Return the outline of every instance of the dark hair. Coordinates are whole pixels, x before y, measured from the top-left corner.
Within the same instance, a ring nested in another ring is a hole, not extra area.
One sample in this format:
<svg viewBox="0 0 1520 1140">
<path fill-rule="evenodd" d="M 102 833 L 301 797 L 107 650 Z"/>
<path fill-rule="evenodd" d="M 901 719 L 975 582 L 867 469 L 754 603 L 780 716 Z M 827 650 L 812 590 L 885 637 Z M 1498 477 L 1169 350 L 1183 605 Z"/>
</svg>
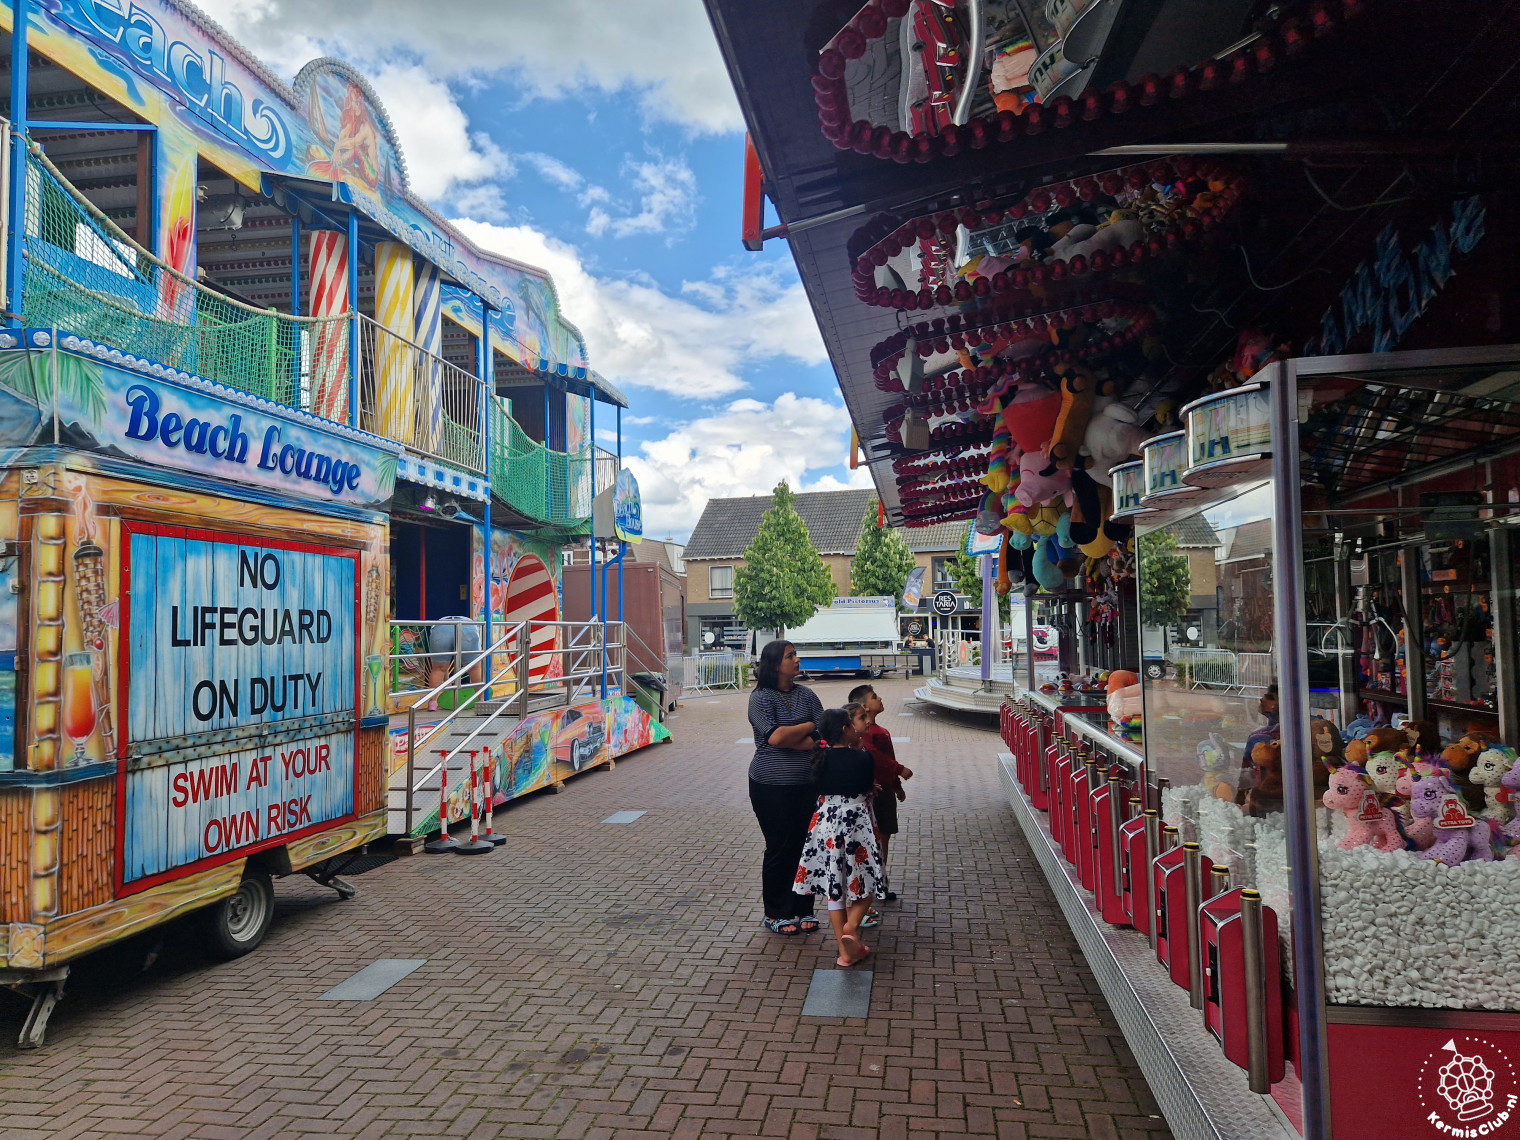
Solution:
<svg viewBox="0 0 1520 1140">
<path fill-rule="evenodd" d="M 856 687 L 851 690 L 848 696 L 849 703 L 853 705 L 863 702 L 867 696 L 876 694 L 873 686 L 869 684 L 864 684 Z"/>
<path fill-rule="evenodd" d="M 779 669 L 786 650 L 793 643 L 783 640 L 774 640 L 767 643 L 761 650 L 756 667 L 756 685 L 758 689 L 779 689 Z"/>
<path fill-rule="evenodd" d="M 819 716 L 815 726 L 820 738 L 812 762 L 812 769 L 815 780 L 820 776 L 822 767 L 828 757 L 829 747 L 838 746 L 843 738 L 844 730 L 850 725 L 859 706 L 851 704 L 841 708 L 824 709 Z"/>
</svg>

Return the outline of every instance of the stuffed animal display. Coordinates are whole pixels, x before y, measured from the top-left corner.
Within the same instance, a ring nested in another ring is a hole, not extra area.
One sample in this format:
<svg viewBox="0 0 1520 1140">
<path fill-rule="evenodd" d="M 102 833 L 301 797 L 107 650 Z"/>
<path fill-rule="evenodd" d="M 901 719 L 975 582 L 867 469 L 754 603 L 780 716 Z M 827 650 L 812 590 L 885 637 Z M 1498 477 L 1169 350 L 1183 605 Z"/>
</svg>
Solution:
<svg viewBox="0 0 1520 1140">
<path fill-rule="evenodd" d="M 1469 814 L 1465 800 L 1445 777 L 1437 773 L 1414 780 L 1411 805 L 1415 818 L 1431 821 L 1436 837 L 1429 848 L 1420 852 L 1418 858 L 1435 861 L 1451 866 L 1470 860 L 1492 861 L 1494 856 L 1490 843 L 1490 829 L 1487 823 Z"/>
<path fill-rule="evenodd" d="M 1364 771 L 1357 765 L 1349 763 L 1329 775 L 1329 786 L 1322 799 L 1327 808 L 1342 810 L 1348 825 L 1347 834 L 1338 845 L 1342 850 L 1369 845 L 1381 851 L 1403 850 L 1405 845 L 1394 821 L 1394 813 L 1379 802 L 1377 793 Z"/>
</svg>

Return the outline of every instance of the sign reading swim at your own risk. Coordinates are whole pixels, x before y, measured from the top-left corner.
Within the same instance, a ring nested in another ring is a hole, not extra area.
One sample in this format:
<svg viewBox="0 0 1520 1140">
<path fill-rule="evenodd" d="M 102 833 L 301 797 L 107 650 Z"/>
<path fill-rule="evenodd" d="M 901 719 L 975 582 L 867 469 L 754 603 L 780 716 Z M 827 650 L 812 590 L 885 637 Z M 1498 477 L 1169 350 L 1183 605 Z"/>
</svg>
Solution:
<svg viewBox="0 0 1520 1140">
<path fill-rule="evenodd" d="M 353 726 L 356 688 L 356 553 L 339 549 L 129 523 L 126 566 L 127 704 L 125 733 L 127 824 L 123 878 L 130 882 L 190 863 L 298 834 L 353 811 Z"/>
</svg>

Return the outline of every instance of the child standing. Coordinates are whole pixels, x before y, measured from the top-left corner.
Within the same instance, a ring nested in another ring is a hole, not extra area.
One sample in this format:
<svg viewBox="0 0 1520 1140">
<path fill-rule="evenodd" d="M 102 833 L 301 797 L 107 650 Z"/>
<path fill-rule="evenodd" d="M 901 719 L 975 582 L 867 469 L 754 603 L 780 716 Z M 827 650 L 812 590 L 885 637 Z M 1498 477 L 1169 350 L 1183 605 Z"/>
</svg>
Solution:
<svg viewBox="0 0 1520 1140">
<path fill-rule="evenodd" d="M 837 965 L 847 967 L 865 960 L 871 951 L 859 938 L 860 924 L 884 880 L 868 799 L 874 783 L 874 766 L 870 756 L 856 746 L 865 721 L 862 709 L 825 709 L 815 726 L 821 737 L 813 767 L 819 802 L 809 828 L 795 880 L 795 891 L 827 897 L 830 921 L 840 950 Z"/>
<path fill-rule="evenodd" d="M 871 685 L 860 685 L 849 693 L 850 702 L 861 706 L 865 714 L 866 726 L 861 736 L 861 747 L 872 757 L 876 784 L 881 789 L 872 801 L 880 840 L 881 860 L 884 871 L 887 863 L 890 837 L 899 831 L 897 804 L 907 798 L 901 781 L 912 778 L 913 772 L 896 761 L 890 732 L 875 722 L 884 709 L 884 703 Z M 895 891 L 886 890 L 883 897 L 889 901 L 897 898 Z"/>
</svg>

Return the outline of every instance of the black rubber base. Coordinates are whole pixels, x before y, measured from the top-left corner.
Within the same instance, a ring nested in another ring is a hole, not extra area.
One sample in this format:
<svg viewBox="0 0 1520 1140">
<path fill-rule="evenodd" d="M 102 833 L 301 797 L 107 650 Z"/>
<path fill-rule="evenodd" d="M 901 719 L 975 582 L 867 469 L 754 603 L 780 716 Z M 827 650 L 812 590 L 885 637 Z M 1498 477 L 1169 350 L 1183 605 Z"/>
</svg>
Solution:
<svg viewBox="0 0 1520 1140">
<path fill-rule="evenodd" d="M 495 845 L 481 840 L 473 840 L 457 843 L 454 849 L 456 854 L 467 855 L 477 855 L 491 852 L 495 850 Z"/>
<path fill-rule="evenodd" d="M 489 843 L 495 846 L 500 846 L 506 844 L 507 838 L 504 834 L 494 833 L 493 834 L 481 836 L 481 841 Z"/>
<path fill-rule="evenodd" d="M 457 849 L 459 842 L 451 837 L 441 837 L 441 838 L 428 841 L 424 846 L 424 850 L 428 853 L 448 853 Z"/>
</svg>

